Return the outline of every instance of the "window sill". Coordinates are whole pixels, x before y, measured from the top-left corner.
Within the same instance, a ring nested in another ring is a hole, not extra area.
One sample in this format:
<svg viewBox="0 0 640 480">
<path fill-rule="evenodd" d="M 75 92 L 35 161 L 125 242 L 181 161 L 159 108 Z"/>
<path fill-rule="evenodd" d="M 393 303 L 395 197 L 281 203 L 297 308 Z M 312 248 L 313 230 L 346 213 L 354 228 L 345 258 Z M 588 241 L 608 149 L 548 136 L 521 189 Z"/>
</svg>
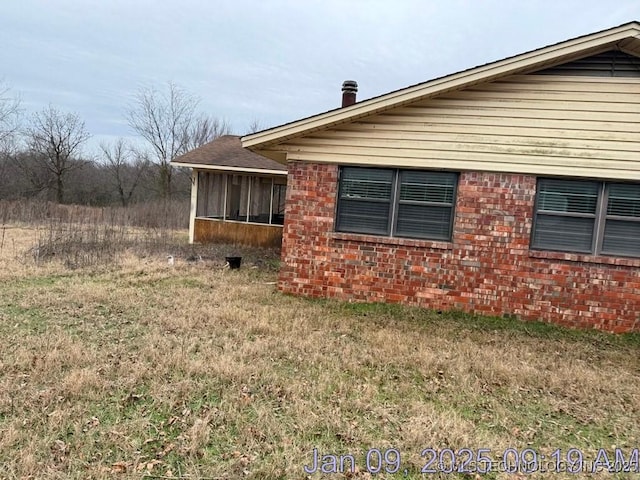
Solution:
<svg viewBox="0 0 640 480">
<path fill-rule="evenodd" d="M 451 242 L 428 240 L 394 237 L 390 237 L 362 234 L 339 232 L 329 232 L 328 236 L 332 239 L 350 241 L 364 243 L 368 243 L 388 245 L 394 245 L 412 247 L 426 248 L 446 250 L 452 249 L 453 245 Z"/>
<path fill-rule="evenodd" d="M 579 262 L 600 264 L 620 266 L 640 267 L 640 258 L 618 257 L 614 257 L 599 255 L 560 252 L 536 250 L 529 250 L 529 257 L 553 260 L 562 260 L 574 262 Z"/>
</svg>

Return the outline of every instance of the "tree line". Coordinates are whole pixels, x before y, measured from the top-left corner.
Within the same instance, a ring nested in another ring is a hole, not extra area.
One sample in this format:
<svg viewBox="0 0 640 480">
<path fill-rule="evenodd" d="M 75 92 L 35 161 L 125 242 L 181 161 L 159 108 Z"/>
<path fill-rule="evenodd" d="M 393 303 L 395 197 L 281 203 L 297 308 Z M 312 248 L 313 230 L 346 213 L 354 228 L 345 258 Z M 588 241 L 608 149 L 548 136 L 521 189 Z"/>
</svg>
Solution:
<svg viewBox="0 0 640 480">
<path fill-rule="evenodd" d="M 139 145 L 134 145 L 122 138 L 100 145 L 99 153 L 89 156 L 82 150 L 91 136 L 78 113 L 66 112 L 51 105 L 27 117 L 22 114 L 20 99 L 4 84 L 0 84 L 0 199 L 34 198 L 58 202 L 101 206 L 119 204 L 125 207 L 131 203 L 155 199 L 168 199 L 188 196 L 190 189 L 190 172 L 171 166 L 171 160 L 222 135 L 232 133 L 229 123 L 198 111 L 199 99 L 170 81 L 164 89 L 141 88 L 127 107 L 125 117 L 132 131 L 143 140 Z M 260 125 L 255 120 L 248 130 L 257 131 Z"/>
</svg>

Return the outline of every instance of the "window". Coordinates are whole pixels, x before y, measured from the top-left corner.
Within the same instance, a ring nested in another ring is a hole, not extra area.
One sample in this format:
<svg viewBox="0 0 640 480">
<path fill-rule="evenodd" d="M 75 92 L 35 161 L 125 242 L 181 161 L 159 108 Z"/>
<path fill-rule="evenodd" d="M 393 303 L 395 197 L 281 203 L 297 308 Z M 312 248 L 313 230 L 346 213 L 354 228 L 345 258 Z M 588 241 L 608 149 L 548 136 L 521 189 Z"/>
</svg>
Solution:
<svg viewBox="0 0 640 480">
<path fill-rule="evenodd" d="M 640 256 L 640 184 L 554 179 L 543 178 L 538 180 L 534 227 L 532 235 L 532 248 L 538 249 L 622 256 Z"/>
<path fill-rule="evenodd" d="M 457 179 L 457 173 L 356 167 L 342 167 L 340 178 L 336 230 L 342 232 L 372 234 L 399 237 L 407 237 L 449 241 L 451 237 Z"/>
<path fill-rule="evenodd" d="M 235 221 L 282 225 L 284 221 L 284 203 L 286 192 L 286 177 L 267 177 L 233 174 L 218 173 L 199 171 L 198 176 L 197 209 L 195 216 L 226 221 Z"/>
</svg>

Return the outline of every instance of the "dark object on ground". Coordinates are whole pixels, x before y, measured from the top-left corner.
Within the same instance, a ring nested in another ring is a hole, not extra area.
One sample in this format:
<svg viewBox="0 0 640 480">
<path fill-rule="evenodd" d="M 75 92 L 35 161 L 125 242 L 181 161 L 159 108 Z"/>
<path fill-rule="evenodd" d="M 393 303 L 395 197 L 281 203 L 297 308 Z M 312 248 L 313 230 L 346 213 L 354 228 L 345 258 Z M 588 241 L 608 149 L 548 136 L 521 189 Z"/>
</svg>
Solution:
<svg viewBox="0 0 640 480">
<path fill-rule="evenodd" d="M 241 263 L 242 257 L 236 256 L 230 256 L 225 258 L 225 259 L 228 264 L 230 269 L 239 269 L 241 265 Z"/>
</svg>

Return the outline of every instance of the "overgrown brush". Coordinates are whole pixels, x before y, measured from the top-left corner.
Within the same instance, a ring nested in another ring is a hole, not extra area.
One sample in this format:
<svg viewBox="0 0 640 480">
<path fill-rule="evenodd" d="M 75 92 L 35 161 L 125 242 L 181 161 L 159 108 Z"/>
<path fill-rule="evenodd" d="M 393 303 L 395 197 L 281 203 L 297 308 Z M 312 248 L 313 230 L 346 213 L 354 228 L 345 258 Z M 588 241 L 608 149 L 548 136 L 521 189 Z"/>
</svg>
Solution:
<svg viewBox="0 0 640 480">
<path fill-rule="evenodd" d="M 133 204 L 127 207 L 116 206 L 102 207 L 94 207 L 82 205 L 67 205 L 33 199 L 21 199 L 19 200 L 0 200 L 0 219 L 2 224 L 12 223 L 37 224 L 45 224 L 53 221 L 84 224 L 91 223 L 97 223 L 122 226 L 136 226 L 145 228 L 174 230 L 188 228 L 189 204 L 187 200 L 154 201 L 143 203 Z"/>
<path fill-rule="evenodd" d="M 186 243 L 185 229 L 188 223 L 188 205 L 178 201 L 157 202 L 133 205 L 129 207 L 94 207 L 75 205 L 64 205 L 33 200 L 0 201 L 0 249 L 4 248 L 6 229 L 8 225 L 28 225 L 35 230 L 35 241 L 25 253 L 25 257 L 39 263 L 55 260 L 70 268 L 77 268 L 117 264 L 125 252 L 133 251 L 141 255 L 152 253 L 169 252 Z"/>
<path fill-rule="evenodd" d="M 128 255 L 132 254 L 137 257 L 160 256 L 166 258 L 168 262 L 180 261 L 193 262 L 211 261 L 224 266 L 226 256 L 243 256 L 246 263 L 271 271 L 277 271 L 279 264 L 279 252 L 275 249 L 266 249 L 250 247 L 239 248 L 232 245 L 220 244 L 188 245 L 186 232 L 162 229 L 144 229 L 136 227 L 113 226 L 97 224 L 81 225 L 58 222 L 52 222 L 37 232 L 37 240 L 34 246 L 27 250 L 26 257 L 31 257 L 36 264 L 57 260 L 69 269 L 104 266 L 116 266 Z"/>
</svg>

